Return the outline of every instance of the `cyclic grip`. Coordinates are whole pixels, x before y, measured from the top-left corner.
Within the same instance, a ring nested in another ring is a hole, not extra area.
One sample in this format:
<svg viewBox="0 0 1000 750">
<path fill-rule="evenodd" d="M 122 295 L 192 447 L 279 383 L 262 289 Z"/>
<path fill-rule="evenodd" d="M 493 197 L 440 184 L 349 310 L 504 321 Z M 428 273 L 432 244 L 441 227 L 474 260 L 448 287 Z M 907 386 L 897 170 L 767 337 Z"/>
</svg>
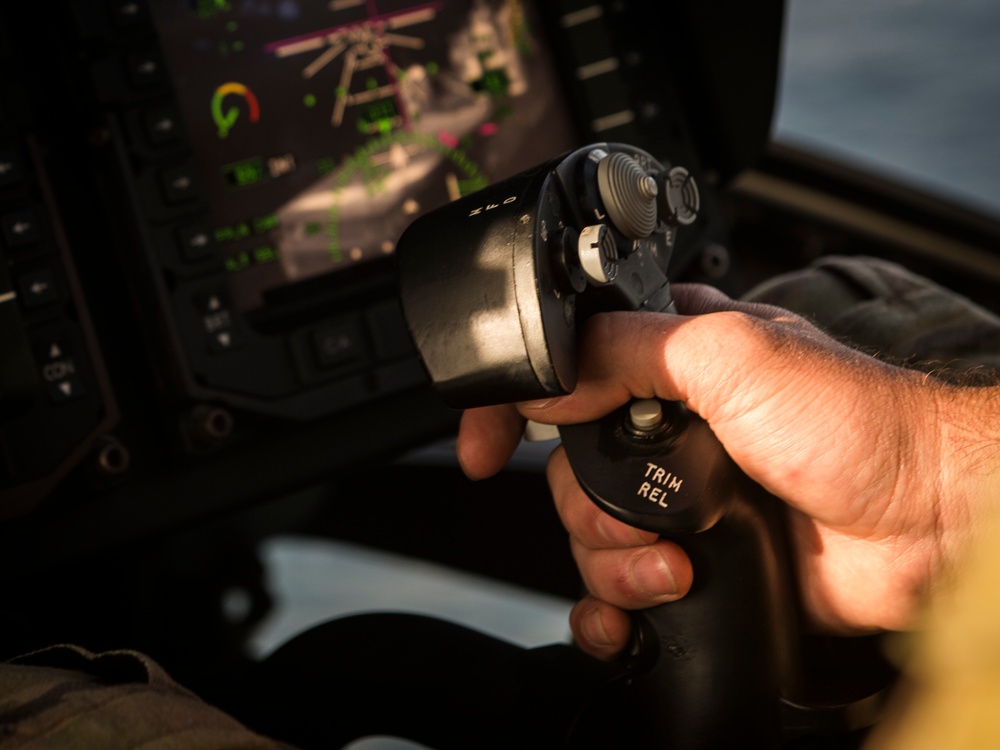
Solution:
<svg viewBox="0 0 1000 750">
<path fill-rule="evenodd" d="M 419 217 L 402 235 L 396 250 L 403 313 L 432 384 L 448 406 L 466 408 L 563 395 L 577 385 L 577 324 L 593 313 L 616 310 L 674 312 L 666 271 L 676 235 L 698 219 L 701 204 L 697 184 L 685 167 L 663 163 L 643 150 L 620 143 L 597 143 L 574 151 Z M 559 427 L 561 439 L 581 486 L 602 509 L 629 524 L 675 538 L 692 560 L 695 584 L 683 599 L 635 614 L 635 645 L 625 662 L 631 673 L 628 722 L 638 728 L 638 747 L 703 748 L 777 746 L 788 707 L 800 705 L 795 588 L 787 556 L 780 504 L 740 472 L 702 419 L 674 403 L 639 400 L 595 422 Z"/>
<path fill-rule="evenodd" d="M 573 152 L 426 214 L 408 227 L 398 243 L 396 256 L 402 303 L 408 326 L 433 384 L 446 404 L 460 408 L 567 394 L 576 384 L 576 326 L 590 304 L 605 309 L 666 309 L 670 304 L 666 270 L 674 240 L 674 229 L 663 218 L 658 199 L 670 170 L 647 153 L 623 144 L 596 144 Z"/>
</svg>

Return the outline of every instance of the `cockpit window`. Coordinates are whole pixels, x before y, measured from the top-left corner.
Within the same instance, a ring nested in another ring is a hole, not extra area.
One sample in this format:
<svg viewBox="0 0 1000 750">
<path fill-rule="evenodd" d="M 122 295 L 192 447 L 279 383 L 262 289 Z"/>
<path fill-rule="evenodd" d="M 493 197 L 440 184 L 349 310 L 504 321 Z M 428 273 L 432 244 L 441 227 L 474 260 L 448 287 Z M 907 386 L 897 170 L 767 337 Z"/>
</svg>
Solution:
<svg viewBox="0 0 1000 750">
<path fill-rule="evenodd" d="M 924 191 L 939 194 L 974 208 L 1000 215 L 1000 29 L 1000 5 L 993 0 L 878 0 L 787 0 L 783 73 L 780 80 L 774 131 L 775 140 L 821 153 L 902 181 Z"/>
</svg>

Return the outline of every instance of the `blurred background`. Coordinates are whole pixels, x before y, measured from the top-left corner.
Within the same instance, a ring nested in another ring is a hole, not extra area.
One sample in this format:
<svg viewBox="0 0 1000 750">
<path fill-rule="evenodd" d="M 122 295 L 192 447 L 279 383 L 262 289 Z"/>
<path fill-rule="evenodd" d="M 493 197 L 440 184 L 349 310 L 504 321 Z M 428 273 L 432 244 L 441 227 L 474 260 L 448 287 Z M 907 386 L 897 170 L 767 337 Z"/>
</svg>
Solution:
<svg viewBox="0 0 1000 750">
<path fill-rule="evenodd" d="M 988 0 L 958 0 L 946 4 L 929 0 L 791 0 L 786 5 L 785 58 L 774 125 L 775 139 L 811 148 L 894 177 L 914 186 L 995 214 L 1000 208 L 1000 53 L 995 42 L 1000 31 L 1000 6 Z"/>
</svg>

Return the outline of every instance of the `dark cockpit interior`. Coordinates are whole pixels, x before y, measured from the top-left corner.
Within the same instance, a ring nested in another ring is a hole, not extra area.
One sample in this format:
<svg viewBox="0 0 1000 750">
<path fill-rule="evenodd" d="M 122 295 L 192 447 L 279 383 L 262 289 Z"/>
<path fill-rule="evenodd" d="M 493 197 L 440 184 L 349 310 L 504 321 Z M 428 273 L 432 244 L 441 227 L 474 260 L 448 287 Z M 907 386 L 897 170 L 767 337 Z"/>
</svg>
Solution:
<svg viewBox="0 0 1000 750">
<path fill-rule="evenodd" d="M 706 282 L 735 297 L 762 281 L 831 254 L 876 256 L 899 263 L 1000 313 L 1000 221 L 986 213 L 772 138 L 787 8 L 781 0 L 752 3 L 499 0 L 58 0 L 0 6 L 0 634 L 0 658 L 58 643 L 145 651 L 190 689 L 222 703 L 256 659 L 247 646 L 256 627 L 278 606 L 259 553 L 262 542 L 281 534 L 345 541 L 379 554 L 402 555 L 569 601 L 581 595 L 581 582 L 548 494 L 539 453 L 486 481 L 468 481 L 449 452 L 461 414 L 435 393 L 401 307 L 396 244 L 417 217 L 591 143 L 622 143 L 689 170 L 700 189 L 699 221 L 677 233 L 667 271 L 670 282 Z M 388 613 L 325 632 L 331 694 L 364 734 L 392 734 L 437 747 L 508 747 L 516 736 L 528 747 L 586 747 L 613 722 L 580 687 L 600 681 L 561 651 L 540 653 L 546 667 L 523 683 L 503 672 L 514 650 L 431 617 L 418 623 Z M 843 711 L 805 711 L 784 738 L 790 747 L 853 747 L 870 723 L 856 718 L 895 679 L 877 637 L 816 638 L 802 645 L 813 679 Z M 462 699 L 482 682 L 514 685 L 487 710 Z M 414 636 L 442 647 L 410 660 Z M 441 694 L 455 701 L 444 707 L 426 696 Z M 480 655 L 483 669 L 463 670 Z"/>
</svg>

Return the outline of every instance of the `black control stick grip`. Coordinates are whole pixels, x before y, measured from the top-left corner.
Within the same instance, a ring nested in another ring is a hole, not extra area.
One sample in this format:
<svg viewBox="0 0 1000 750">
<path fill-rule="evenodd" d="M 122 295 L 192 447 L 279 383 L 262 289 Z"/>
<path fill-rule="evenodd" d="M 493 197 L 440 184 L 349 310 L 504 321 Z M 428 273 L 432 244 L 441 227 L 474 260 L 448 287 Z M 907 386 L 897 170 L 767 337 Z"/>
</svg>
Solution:
<svg viewBox="0 0 1000 750">
<path fill-rule="evenodd" d="M 663 309 L 670 302 L 666 271 L 674 240 L 674 227 L 658 225 L 656 175 L 666 176 L 670 170 L 647 153 L 623 144 L 596 144 L 567 154 L 425 214 L 409 226 L 398 242 L 396 256 L 401 300 L 409 329 L 435 389 L 447 404 L 459 408 L 567 394 L 576 386 L 577 322 L 597 309 Z M 657 229 L 642 238 L 625 236 L 610 219 L 617 215 L 629 233 Z"/>
<path fill-rule="evenodd" d="M 396 248 L 401 299 L 406 320 L 432 383 L 447 405 L 465 408 L 566 394 L 576 386 L 577 324 L 589 315 L 608 310 L 673 311 L 667 272 L 677 233 L 698 219 L 699 190 L 689 171 L 625 144 L 600 143 L 584 147 L 422 216 L 405 231 Z M 628 404 L 597 422 L 559 427 L 569 461 L 583 489 L 607 513 L 632 525 L 676 539 L 693 560 L 694 588 L 679 601 L 636 613 L 635 641 L 626 661 L 631 673 L 630 689 L 620 709 L 643 739 L 630 747 L 686 750 L 776 747 L 791 707 L 800 705 L 799 643 L 792 566 L 788 557 L 780 503 L 747 478 L 732 461 L 705 422 L 678 404 L 646 400 Z"/>
<path fill-rule="evenodd" d="M 597 422 L 559 427 L 563 443 L 583 487 L 595 502 L 617 518 L 675 540 L 692 559 L 694 587 L 680 600 L 634 613 L 634 641 L 625 659 L 633 674 L 632 695 L 640 747 L 689 748 L 772 748 L 780 745 L 782 700 L 796 701 L 801 689 L 795 587 L 787 554 L 782 509 L 778 501 L 746 478 L 721 447 L 705 422 L 676 404 L 638 400 Z"/>
</svg>

